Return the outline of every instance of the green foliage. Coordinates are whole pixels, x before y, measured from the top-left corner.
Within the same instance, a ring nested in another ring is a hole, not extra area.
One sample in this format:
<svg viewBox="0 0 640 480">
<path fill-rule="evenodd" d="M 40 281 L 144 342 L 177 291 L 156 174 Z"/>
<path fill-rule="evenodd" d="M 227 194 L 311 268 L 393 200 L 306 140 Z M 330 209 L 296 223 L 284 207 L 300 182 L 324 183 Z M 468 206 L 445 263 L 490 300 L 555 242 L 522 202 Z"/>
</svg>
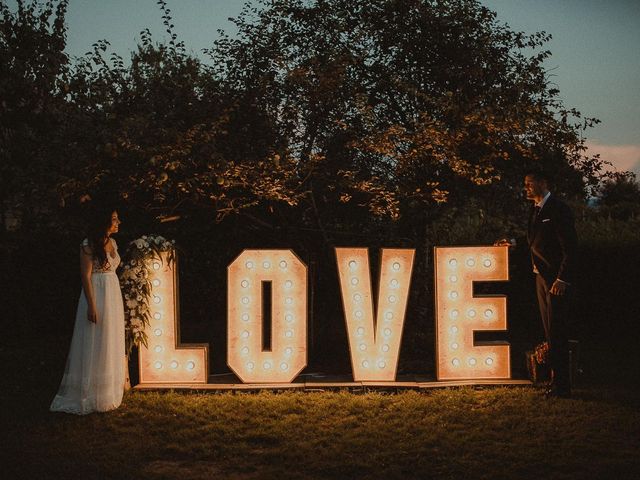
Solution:
<svg viewBox="0 0 640 480">
<path fill-rule="evenodd" d="M 640 185 L 637 181 L 634 172 L 615 172 L 608 175 L 601 185 L 598 194 L 599 206 L 605 215 L 618 219 L 626 220 L 630 218 L 638 218 L 640 215 Z"/>
<path fill-rule="evenodd" d="M 415 223 L 435 220 L 452 208 L 464 207 L 470 200 L 492 206 L 498 216 L 520 214 L 512 206 L 518 195 L 522 172 L 533 165 L 543 165 L 561 180 L 560 189 L 578 197 L 583 189 L 582 177 L 594 179 L 603 165 L 599 159 L 586 157 L 581 131 L 595 122 L 562 105 L 544 69 L 546 34 L 514 32 L 475 0 L 391 2 L 381 0 L 275 1 L 248 4 L 235 21 L 240 33 L 235 39 L 223 35 L 207 52 L 214 64 L 208 65 L 191 55 L 177 38 L 166 1 L 158 2 L 170 41 L 166 44 L 155 44 L 148 30 L 141 31 L 141 42 L 128 63 L 117 54 L 108 55 L 109 42 L 101 39 L 73 66 L 64 53 L 66 1 L 20 3 L 16 15 L 3 6 L 3 95 L 7 121 L 4 171 L 4 209 L 21 209 L 27 193 L 47 211 L 107 191 L 157 216 L 204 214 L 217 221 L 240 214 L 259 225 L 293 225 L 318 228 L 325 243 L 334 243 L 331 230 L 375 230 L 405 216 Z"/>
<path fill-rule="evenodd" d="M 0 4 L 0 186 L 2 222 L 2 256 L 14 251 L 27 258 L 31 250 L 20 246 L 25 238 L 37 236 L 27 244 L 38 246 L 41 239 L 59 239 L 75 246 L 83 206 L 107 195 L 123 201 L 126 234 L 132 239 L 154 230 L 184 247 L 185 316 L 197 319 L 193 331 L 211 335 L 206 326 L 213 308 L 224 313 L 223 268 L 245 247 L 293 248 L 311 268 L 317 343 L 331 346 L 321 352 L 325 359 L 347 354 L 335 277 L 334 245 L 368 245 L 374 253 L 380 247 L 403 246 L 417 248 L 410 317 L 418 319 L 407 329 L 407 343 L 417 359 L 428 346 L 432 297 L 431 249 L 434 245 L 487 243 L 523 227 L 526 206 L 520 195 L 523 171 L 543 165 L 557 180 L 555 188 L 580 204 L 604 167 L 601 159 L 586 156 L 583 131 L 598 122 L 562 105 L 544 67 L 548 34 L 515 32 L 497 20 L 495 14 L 474 0 L 277 0 L 248 3 L 236 21 L 238 37 L 221 36 L 207 52 L 207 63 L 187 51 L 175 33 L 168 2 L 157 2 L 170 40 L 158 44 L 147 29 L 140 33 L 140 43 L 127 59 L 110 53 L 108 40 L 97 40 L 83 57 L 72 62 L 64 53 L 66 1 L 22 1 L 15 13 Z M 6 232 L 10 216 L 23 221 L 19 232 Z M 19 318 L 33 318 L 34 306 L 22 305 Z M 10 290 L 35 281 L 25 276 L 22 283 L 4 279 Z M 60 265 L 71 279 L 72 263 Z"/>
<path fill-rule="evenodd" d="M 69 88 L 66 80 L 69 70 L 69 60 L 64 51 L 66 40 L 65 15 L 68 1 L 28 2 L 17 0 L 17 12 L 12 13 L 4 2 L 0 3 L 0 210 L 4 232 L 6 215 L 20 216 L 26 212 L 37 213 L 40 206 L 58 202 L 56 187 L 64 170 L 62 159 L 65 154 L 65 144 L 58 131 L 68 120 L 68 107 L 64 97 Z"/>
<path fill-rule="evenodd" d="M 120 283 L 124 299 L 125 315 L 125 329 L 126 351 L 129 356 L 133 347 L 148 346 L 148 336 L 146 332 L 150 324 L 150 310 L 149 305 L 152 287 L 150 279 L 152 275 L 152 266 L 155 260 L 161 265 L 163 261 L 162 254 L 166 252 L 167 267 L 171 267 L 175 259 L 175 243 L 157 235 L 144 235 L 129 244 L 120 276 Z"/>
</svg>

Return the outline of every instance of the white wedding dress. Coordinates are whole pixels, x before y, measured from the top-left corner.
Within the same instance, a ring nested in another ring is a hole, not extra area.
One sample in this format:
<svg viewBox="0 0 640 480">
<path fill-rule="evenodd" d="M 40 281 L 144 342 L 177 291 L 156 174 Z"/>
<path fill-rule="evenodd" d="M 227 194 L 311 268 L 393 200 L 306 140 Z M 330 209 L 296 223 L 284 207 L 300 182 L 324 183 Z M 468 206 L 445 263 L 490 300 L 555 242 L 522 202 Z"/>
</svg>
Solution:
<svg viewBox="0 0 640 480">
<path fill-rule="evenodd" d="M 107 253 L 108 264 L 106 268 L 101 268 L 94 262 L 91 279 L 96 305 L 98 319 L 97 323 L 90 322 L 87 317 L 88 304 L 83 290 L 80 295 L 71 345 L 64 374 L 59 390 L 50 407 L 51 411 L 64 412 L 83 415 L 96 411 L 108 411 L 116 408 L 121 404 L 125 381 L 125 334 L 123 301 L 116 269 L 120 262 L 116 242 L 111 239 L 114 249 L 113 256 Z M 89 242 L 85 239 L 82 245 L 87 246 Z"/>
</svg>

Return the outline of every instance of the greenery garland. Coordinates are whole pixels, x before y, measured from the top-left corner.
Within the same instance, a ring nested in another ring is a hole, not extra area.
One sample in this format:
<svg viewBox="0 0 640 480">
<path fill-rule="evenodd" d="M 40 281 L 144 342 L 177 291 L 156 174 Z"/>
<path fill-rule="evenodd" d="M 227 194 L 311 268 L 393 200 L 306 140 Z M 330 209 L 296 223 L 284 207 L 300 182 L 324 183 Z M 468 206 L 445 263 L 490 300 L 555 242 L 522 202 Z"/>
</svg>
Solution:
<svg viewBox="0 0 640 480">
<path fill-rule="evenodd" d="M 143 235 L 142 237 L 131 242 L 128 246 L 126 256 L 127 260 L 123 264 L 120 279 L 120 283 L 124 299 L 126 348 L 128 355 L 134 346 L 144 345 L 148 347 L 146 329 L 150 324 L 150 310 L 149 303 L 152 285 L 150 281 L 151 271 L 151 261 L 155 259 L 162 261 L 161 254 L 168 252 L 167 262 L 169 266 L 173 263 L 175 256 L 175 241 L 167 239 L 159 235 Z"/>
</svg>

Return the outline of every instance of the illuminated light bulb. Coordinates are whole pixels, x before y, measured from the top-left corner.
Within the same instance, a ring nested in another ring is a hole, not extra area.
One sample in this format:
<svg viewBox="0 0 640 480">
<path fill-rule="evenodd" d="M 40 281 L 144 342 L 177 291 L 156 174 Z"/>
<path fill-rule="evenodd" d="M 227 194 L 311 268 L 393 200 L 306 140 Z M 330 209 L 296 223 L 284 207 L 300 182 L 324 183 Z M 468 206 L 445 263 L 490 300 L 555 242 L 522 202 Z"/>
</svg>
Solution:
<svg viewBox="0 0 640 480">
<path fill-rule="evenodd" d="M 246 288 L 249 286 L 249 282 L 246 280 L 242 280 L 241 283 L 241 287 Z"/>
<path fill-rule="evenodd" d="M 477 364 L 477 360 L 475 358 L 471 358 L 468 360 L 468 364 L 471 366 L 475 366 Z"/>
<path fill-rule="evenodd" d="M 263 263 L 263 268 L 265 269 L 269 269 L 271 266 L 270 262 L 266 261 L 264 262 Z"/>
<path fill-rule="evenodd" d="M 162 352 L 163 351 L 163 347 L 160 345 L 156 345 L 154 349 L 155 352 L 158 353 Z"/>
<path fill-rule="evenodd" d="M 270 362 L 265 362 L 263 363 L 263 367 L 265 370 L 269 370 L 271 367 L 272 366 Z"/>
<path fill-rule="evenodd" d="M 454 342 L 454 343 L 451 344 L 451 349 L 456 350 L 457 350 L 459 346 L 458 344 Z"/>
<path fill-rule="evenodd" d="M 385 337 L 386 335 L 387 337 L 391 335 L 391 329 L 387 328 L 385 328 L 383 333 L 384 333 Z"/>
<path fill-rule="evenodd" d="M 187 370 L 193 370 L 195 367 L 195 363 L 192 361 L 188 361 L 186 365 Z"/>
<path fill-rule="evenodd" d="M 253 362 L 249 362 L 246 364 L 246 368 L 249 370 L 253 370 L 255 366 Z"/>
<path fill-rule="evenodd" d="M 362 365 L 364 368 L 368 368 L 369 366 L 369 362 L 366 360 L 365 359 L 362 363 Z"/>
<path fill-rule="evenodd" d="M 458 333 L 459 330 L 457 326 L 452 326 L 450 330 L 451 333 L 454 334 Z"/>
<path fill-rule="evenodd" d="M 395 303 L 397 301 L 397 297 L 393 295 L 390 295 L 388 298 L 389 302 L 391 303 Z"/>
<path fill-rule="evenodd" d="M 289 323 L 293 322 L 293 315 L 289 314 L 288 313 L 285 317 L 285 320 Z"/>
<path fill-rule="evenodd" d="M 390 348 L 388 344 L 383 344 L 382 349 L 383 352 L 388 352 Z"/>
<path fill-rule="evenodd" d="M 152 283 L 153 285 L 153 286 L 157 287 L 160 286 L 160 282 L 161 283 L 159 279 L 154 279 Z"/>
<path fill-rule="evenodd" d="M 161 315 L 160 312 L 155 312 L 154 315 L 154 319 L 159 320 L 161 319 Z"/>
<path fill-rule="evenodd" d="M 157 369 L 161 369 L 162 367 L 162 363 L 158 361 L 159 362 L 155 362 L 154 367 Z"/>
<path fill-rule="evenodd" d="M 241 333 L 242 338 L 248 338 L 250 334 L 249 331 L 245 330 Z"/>
<path fill-rule="evenodd" d="M 470 309 L 467 314 L 470 318 L 474 318 L 476 315 L 476 311 L 474 309 Z"/>
<path fill-rule="evenodd" d="M 458 292 L 456 291 L 452 291 L 449 293 L 449 297 L 452 299 L 454 299 L 458 298 Z"/>
<path fill-rule="evenodd" d="M 493 359 L 489 357 L 485 360 L 486 365 L 490 366 L 491 365 L 493 364 Z"/>
<path fill-rule="evenodd" d="M 460 360 L 458 358 L 454 358 L 452 361 L 452 364 L 454 367 L 458 367 L 460 364 Z"/>
<path fill-rule="evenodd" d="M 294 350 L 290 347 L 287 347 L 285 350 L 285 354 L 288 356 L 292 355 L 293 351 Z"/>
<path fill-rule="evenodd" d="M 451 309 L 450 316 L 453 320 L 459 316 L 459 311 L 456 309 L 452 310 Z"/>
<path fill-rule="evenodd" d="M 457 276 L 453 275 L 449 277 L 449 281 L 453 283 L 457 282 Z"/>
<path fill-rule="evenodd" d="M 487 318 L 489 318 L 493 317 L 493 310 L 489 309 L 486 309 L 484 312 L 484 316 Z"/>
<path fill-rule="evenodd" d="M 157 336 L 161 336 L 162 332 L 162 330 L 160 329 L 156 329 L 155 328 L 154 333 Z"/>
<path fill-rule="evenodd" d="M 472 258 L 468 258 L 466 261 L 466 265 L 469 267 L 471 267 L 475 266 L 475 260 Z"/>
<path fill-rule="evenodd" d="M 362 351 L 365 351 L 366 349 L 366 344 L 362 343 L 359 345 L 359 349 Z"/>
<path fill-rule="evenodd" d="M 285 288 L 291 288 L 293 286 L 293 282 L 289 280 L 288 279 L 285 283 Z"/>
<path fill-rule="evenodd" d="M 248 269 L 253 269 L 254 267 L 254 263 L 251 261 L 247 261 L 249 262 L 245 262 L 247 263 L 245 264 Z"/>
<path fill-rule="evenodd" d="M 353 298 L 354 298 L 355 303 L 356 302 L 360 302 L 362 298 L 362 296 L 358 293 L 356 293 Z"/>
<path fill-rule="evenodd" d="M 285 303 L 289 305 L 291 305 L 293 303 L 293 299 L 292 297 L 288 297 L 285 299 Z"/>
<path fill-rule="evenodd" d="M 392 269 L 395 271 L 399 271 L 401 266 L 400 267 L 400 263 L 396 262 L 394 262 L 392 266 Z"/>
<path fill-rule="evenodd" d="M 351 270 L 355 270 L 357 267 L 357 262 L 353 260 L 351 260 L 348 265 Z"/>
<path fill-rule="evenodd" d="M 249 348 L 245 346 L 241 349 L 241 353 L 245 355 L 249 353 Z"/>
<path fill-rule="evenodd" d="M 285 333 L 285 337 L 290 338 L 294 337 L 293 336 L 293 331 L 291 330 L 287 330 Z"/>
<path fill-rule="evenodd" d="M 159 262 L 153 262 L 153 269 L 155 270 L 159 270 L 161 265 L 160 264 Z"/>
<path fill-rule="evenodd" d="M 248 297 L 242 297 L 241 302 L 246 305 L 249 304 L 250 301 Z"/>
<path fill-rule="evenodd" d="M 178 362 L 174 360 L 170 363 L 170 367 L 173 369 L 176 369 L 178 366 Z"/>
<path fill-rule="evenodd" d="M 284 362 L 280 364 L 280 366 L 281 370 L 285 371 L 288 370 L 288 364 Z"/>
<path fill-rule="evenodd" d="M 389 311 L 385 313 L 385 319 L 388 320 L 392 320 L 393 318 L 393 313 Z"/>
<path fill-rule="evenodd" d="M 357 285 L 359 283 L 358 278 L 354 277 L 351 280 L 351 284 L 353 285 Z"/>
<path fill-rule="evenodd" d="M 285 269 L 287 268 L 287 262 L 283 260 L 279 263 L 280 268 Z"/>
<path fill-rule="evenodd" d="M 458 262 L 457 261 L 456 259 L 450 259 L 449 262 L 448 261 L 450 267 L 456 267 Z"/>
<path fill-rule="evenodd" d="M 489 268 L 492 264 L 491 260 L 487 259 L 485 259 L 483 263 L 484 266 L 488 268 L 488 266 Z"/>
<path fill-rule="evenodd" d="M 356 331 L 357 334 L 361 336 L 362 335 L 364 334 L 364 328 L 362 327 L 358 327 Z"/>
<path fill-rule="evenodd" d="M 249 314 L 245 313 L 241 315 L 241 317 L 244 322 L 249 321 Z"/>
<path fill-rule="evenodd" d="M 161 301 L 161 297 L 156 295 L 155 295 L 153 300 L 155 304 L 159 304 Z"/>
<path fill-rule="evenodd" d="M 355 311 L 354 315 L 358 318 L 362 318 L 363 314 L 364 313 L 360 310 L 356 310 L 358 311 Z"/>
</svg>

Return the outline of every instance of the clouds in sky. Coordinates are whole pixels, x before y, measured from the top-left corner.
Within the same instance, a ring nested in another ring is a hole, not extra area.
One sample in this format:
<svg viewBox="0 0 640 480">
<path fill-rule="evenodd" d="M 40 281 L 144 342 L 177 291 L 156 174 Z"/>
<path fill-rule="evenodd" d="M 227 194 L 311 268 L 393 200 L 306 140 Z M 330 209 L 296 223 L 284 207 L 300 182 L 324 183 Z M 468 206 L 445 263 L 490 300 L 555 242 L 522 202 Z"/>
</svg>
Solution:
<svg viewBox="0 0 640 480">
<path fill-rule="evenodd" d="M 601 159 L 611 162 L 617 171 L 623 171 L 627 170 L 632 171 L 640 178 L 640 145 L 628 144 L 630 145 L 609 145 L 603 144 L 593 141 L 586 142 L 590 154 L 600 154 Z"/>
</svg>

